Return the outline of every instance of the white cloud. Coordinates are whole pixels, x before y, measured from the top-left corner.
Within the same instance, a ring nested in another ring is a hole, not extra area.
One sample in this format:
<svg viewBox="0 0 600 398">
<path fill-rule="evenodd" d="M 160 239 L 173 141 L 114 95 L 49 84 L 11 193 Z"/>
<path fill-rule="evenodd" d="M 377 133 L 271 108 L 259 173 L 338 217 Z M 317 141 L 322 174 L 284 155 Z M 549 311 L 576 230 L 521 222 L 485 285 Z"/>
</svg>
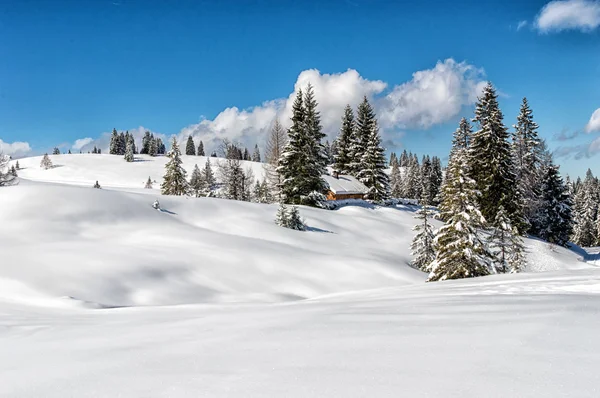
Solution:
<svg viewBox="0 0 600 398">
<path fill-rule="evenodd" d="M 528 25 L 528 21 L 524 20 L 521 21 L 519 21 L 517 26 L 516 30 L 519 31 Z"/>
<path fill-rule="evenodd" d="M 72 146 L 72 149 L 79 150 L 83 147 L 89 144 L 94 141 L 93 138 L 87 137 L 85 138 L 79 139 L 74 142 Z"/>
<path fill-rule="evenodd" d="M 598 109 L 594 111 L 590 119 L 585 128 L 585 132 L 590 133 L 596 131 L 600 131 L 600 108 L 598 108 Z"/>
<path fill-rule="evenodd" d="M 600 0 L 559 0 L 550 2 L 543 7 L 536 18 L 535 26 L 541 33 L 558 32 L 565 30 L 579 30 L 583 32 L 590 32 L 600 26 Z"/>
<path fill-rule="evenodd" d="M 316 69 L 306 70 L 300 73 L 294 86 L 294 91 L 286 98 L 268 101 L 259 106 L 245 110 L 241 110 L 235 107 L 225 109 L 212 120 L 205 120 L 185 128 L 177 136 L 182 143 L 190 134 L 197 140 L 202 139 L 206 148 L 212 148 L 224 137 L 248 145 L 263 144 L 268 130 L 277 116 L 284 126 L 288 126 L 293 102 L 298 89 L 306 87 L 309 82 L 313 85 L 321 116 L 324 131 L 332 140 L 337 134 L 343 110 L 346 104 L 356 107 L 365 95 L 371 99 L 377 112 L 382 129 L 386 131 L 402 128 L 426 128 L 447 121 L 459 113 L 463 105 L 473 104 L 485 84 L 482 79 L 483 71 L 464 62 L 458 63 L 451 58 L 439 63 L 432 69 L 416 72 L 411 81 L 395 87 L 386 95 L 384 91 L 388 86 L 384 81 L 364 79 L 356 70 L 349 69 L 345 72 L 333 74 L 322 74 Z M 389 142 L 393 141 L 391 137 L 387 136 Z"/>
<path fill-rule="evenodd" d="M 19 142 L 7 143 L 0 139 L 0 154 L 8 155 L 14 158 L 22 157 L 28 154 L 31 150 L 29 143 L 25 142 Z"/>
<path fill-rule="evenodd" d="M 433 69 L 415 72 L 411 81 L 395 87 L 379 104 L 379 117 L 382 127 L 427 128 L 444 122 L 459 114 L 463 106 L 473 104 L 487 82 L 483 81 L 484 71 L 464 62 L 458 63 L 452 59 L 448 59 L 443 62 L 439 61 Z"/>
</svg>

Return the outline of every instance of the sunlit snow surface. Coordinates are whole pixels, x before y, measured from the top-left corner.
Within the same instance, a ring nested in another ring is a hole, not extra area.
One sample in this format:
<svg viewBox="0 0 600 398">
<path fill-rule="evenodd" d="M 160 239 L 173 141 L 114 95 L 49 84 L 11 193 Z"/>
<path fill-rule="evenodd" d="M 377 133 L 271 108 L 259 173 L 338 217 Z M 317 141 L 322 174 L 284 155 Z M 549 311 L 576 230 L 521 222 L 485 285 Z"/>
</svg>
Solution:
<svg viewBox="0 0 600 398">
<path fill-rule="evenodd" d="M 530 273 L 424 284 L 426 276 L 408 266 L 413 221 L 410 207 L 376 209 L 351 207 L 330 211 L 300 208 L 312 231 L 300 232 L 278 228 L 272 221 L 277 207 L 213 199 L 160 197 L 157 190 L 140 189 L 149 175 L 159 180 L 164 159 L 140 162 L 146 169 L 133 169 L 118 157 L 91 155 L 51 156 L 57 168 L 46 171 L 39 169 L 40 158 L 21 159 L 22 175 L 38 182 L 23 180 L 18 187 L 0 188 L 0 397 L 18 397 L 600 397 L 600 276 L 597 251 L 556 249 L 538 240 L 526 240 Z M 158 197 L 165 212 L 159 212 L 150 205 Z M 90 187 L 96 179 L 106 188 L 98 191 Z"/>
</svg>

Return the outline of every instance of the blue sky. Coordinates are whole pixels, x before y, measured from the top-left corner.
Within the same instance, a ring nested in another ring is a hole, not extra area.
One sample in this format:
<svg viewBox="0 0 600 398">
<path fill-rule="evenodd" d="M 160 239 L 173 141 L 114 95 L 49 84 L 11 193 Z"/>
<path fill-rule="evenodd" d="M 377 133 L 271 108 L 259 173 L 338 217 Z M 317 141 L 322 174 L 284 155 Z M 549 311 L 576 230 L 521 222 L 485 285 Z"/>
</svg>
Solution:
<svg viewBox="0 0 600 398">
<path fill-rule="evenodd" d="M 345 102 L 355 104 L 364 93 L 372 97 L 381 118 L 382 132 L 389 148 L 445 157 L 459 118 L 471 115 L 474 96 L 483 81 L 490 79 L 502 94 L 501 104 L 507 126 L 514 124 L 522 96 L 528 96 L 542 135 L 555 152 L 564 172 L 579 176 L 590 166 L 600 174 L 600 110 L 596 122 L 590 120 L 600 105 L 600 1 L 588 0 L 510 2 L 502 1 L 474 1 L 436 2 L 343 0 L 319 1 L 232 1 L 100 0 L 83 2 L 74 0 L 0 2 L 0 126 L 3 151 L 17 155 L 41 153 L 58 144 L 65 148 L 106 144 L 105 133 L 114 128 L 142 133 L 146 129 L 167 136 L 192 134 L 210 144 L 225 136 L 251 145 L 264 143 L 264 134 L 274 117 L 286 118 L 289 99 L 295 89 L 311 80 L 323 109 L 325 130 L 334 137 Z"/>
</svg>

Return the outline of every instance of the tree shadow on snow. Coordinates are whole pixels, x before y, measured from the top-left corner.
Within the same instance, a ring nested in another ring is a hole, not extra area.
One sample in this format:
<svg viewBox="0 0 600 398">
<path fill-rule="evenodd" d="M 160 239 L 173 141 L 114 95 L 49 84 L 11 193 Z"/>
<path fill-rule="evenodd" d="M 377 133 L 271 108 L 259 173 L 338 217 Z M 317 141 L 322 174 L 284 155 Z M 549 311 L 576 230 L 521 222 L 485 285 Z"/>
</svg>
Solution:
<svg viewBox="0 0 600 398">
<path fill-rule="evenodd" d="M 306 231 L 312 232 L 329 233 L 333 234 L 334 232 L 322 229 L 315 227 L 306 226 Z"/>
<path fill-rule="evenodd" d="M 160 213 L 161 212 L 173 215 L 177 215 L 177 213 L 164 209 L 160 209 Z"/>
</svg>

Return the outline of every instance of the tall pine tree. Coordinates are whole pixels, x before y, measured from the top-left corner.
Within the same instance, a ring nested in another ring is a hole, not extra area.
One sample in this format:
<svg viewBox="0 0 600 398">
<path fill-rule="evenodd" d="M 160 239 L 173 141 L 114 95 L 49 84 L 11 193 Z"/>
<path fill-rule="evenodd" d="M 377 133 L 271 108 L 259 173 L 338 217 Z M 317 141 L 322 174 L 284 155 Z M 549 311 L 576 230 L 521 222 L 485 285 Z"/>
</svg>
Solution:
<svg viewBox="0 0 600 398">
<path fill-rule="evenodd" d="M 175 195 L 179 196 L 188 194 L 189 190 L 189 185 L 186 179 L 186 171 L 182 166 L 181 153 L 175 137 L 172 137 L 171 149 L 167 155 L 169 159 L 165 166 L 165 173 L 161 187 L 161 193 L 164 195 Z"/>
<path fill-rule="evenodd" d="M 196 156 L 196 149 L 195 144 L 191 135 L 189 135 L 186 144 L 186 155 L 191 156 Z"/>
<path fill-rule="evenodd" d="M 381 140 L 376 119 L 371 125 L 372 130 L 368 138 L 366 149 L 361 160 L 361 169 L 356 176 L 368 189 L 367 194 L 367 198 L 374 201 L 381 201 L 389 198 L 389 177 L 385 172 L 386 166 L 385 150 L 381 145 Z"/>
<path fill-rule="evenodd" d="M 336 153 L 333 169 L 340 174 L 350 174 L 352 170 L 350 166 L 352 162 L 351 151 L 351 146 L 353 142 L 355 129 L 354 114 L 350 105 L 346 105 L 342 119 L 340 131 L 337 140 L 337 155 Z"/>
</svg>

